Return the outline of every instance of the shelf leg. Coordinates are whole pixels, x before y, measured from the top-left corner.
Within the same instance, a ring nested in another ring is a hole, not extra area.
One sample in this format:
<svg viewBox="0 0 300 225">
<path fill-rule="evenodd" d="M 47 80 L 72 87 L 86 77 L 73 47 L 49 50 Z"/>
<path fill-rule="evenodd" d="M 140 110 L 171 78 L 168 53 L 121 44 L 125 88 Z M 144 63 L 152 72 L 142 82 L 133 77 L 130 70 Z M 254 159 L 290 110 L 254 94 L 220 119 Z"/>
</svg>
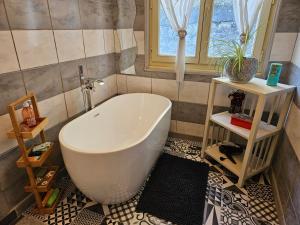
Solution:
<svg viewBox="0 0 300 225">
<path fill-rule="evenodd" d="M 256 136 L 262 116 L 264 109 L 266 98 L 266 97 L 262 95 L 258 97 L 258 100 L 252 125 L 252 128 L 250 133 L 249 138 L 245 152 L 245 154 L 243 160 L 242 169 L 239 178 L 238 182 L 238 186 L 241 187 L 243 186 L 246 178 L 247 168 L 248 170 L 248 165 L 251 155 L 255 142 Z"/>
<path fill-rule="evenodd" d="M 42 207 L 42 202 L 40 194 L 37 190 L 36 188 L 35 178 L 35 176 L 31 167 L 29 166 L 27 166 L 26 169 L 26 171 L 28 175 L 30 183 L 31 186 L 35 187 L 33 190 L 33 192 L 36 202 L 38 210 L 39 208 L 40 210 L 43 206 Z"/>
<path fill-rule="evenodd" d="M 204 158 L 204 154 L 207 147 L 210 127 L 210 118 L 213 112 L 213 107 L 216 90 L 216 84 L 214 80 L 213 80 L 210 86 L 209 95 L 208 103 L 208 107 L 206 116 L 205 129 L 203 139 L 203 141 L 201 153 L 201 158 Z"/>
</svg>

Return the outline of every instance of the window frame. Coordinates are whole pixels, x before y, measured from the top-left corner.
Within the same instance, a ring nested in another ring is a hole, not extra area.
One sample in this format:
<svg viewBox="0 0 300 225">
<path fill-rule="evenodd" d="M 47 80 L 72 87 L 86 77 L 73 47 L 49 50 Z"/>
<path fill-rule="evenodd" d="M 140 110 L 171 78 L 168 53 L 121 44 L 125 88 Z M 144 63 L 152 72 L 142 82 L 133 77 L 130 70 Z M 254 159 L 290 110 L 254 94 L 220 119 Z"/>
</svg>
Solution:
<svg viewBox="0 0 300 225">
<path fill-rule="evenodd" d="M 213 4 L 214 0 L 201 0 L 200 7 L 196 56 L 197 57 L 187 57 L 186 64 L 186 73 L 197 73 L 214 74 L 218 73 L 214 66 L 217 58 L 208 58 L 208 44 L 211 26 L 211 22 L 213 13 Z M 159 40 L 159 0 L 150 0 L 148 7 L 148 30 L 146 48 L 148 48 L 147 55 L 147 62 L 146 69 L 152 71 L 174 71 L 175 61 L 175 56 L 159 56 L 159 48 L 158 44 Z M 257 32 L 257 37 L 255 41 L 255 46 L 253 52 L 253 56 L 259 59 L 259 65 L 258 74 L 263 74 L 266 65 L 265 61 L 270 45 L 271 37 L 274 24 L 275 10 L 278 6 L 278 0 L 272 0 L 270 1 L 264 1 L 264 5 L 265 9 L 263 9 L 268 15 L 268 17 L 261 17 L 260 28 Z"/>
</svg>

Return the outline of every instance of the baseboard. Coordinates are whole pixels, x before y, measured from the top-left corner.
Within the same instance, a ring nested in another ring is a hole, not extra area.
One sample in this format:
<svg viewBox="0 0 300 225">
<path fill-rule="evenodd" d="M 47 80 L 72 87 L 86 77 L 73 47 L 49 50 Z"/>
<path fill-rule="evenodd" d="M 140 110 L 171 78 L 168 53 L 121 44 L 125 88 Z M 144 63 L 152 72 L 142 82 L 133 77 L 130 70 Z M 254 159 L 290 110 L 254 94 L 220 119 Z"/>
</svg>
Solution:
<svg viewBox="0 0 300 225">
<path fill-rule="evenodd" d="M 183 134 L 173 132 L 169 132 L 169 136 L 171 137 L 184 139 L 194 141 L 202 142 L 203 138 L 201 137 L 194 136 Z"/>
<path fill-rule="evenodd" d="M 272 167 L 270 170 L 270 180 L 273 190 L 276 206 L 279 220 L 280 224 L 281 225 L 286 225 L 284 217 L 283 210 L 281 202 L 280 197 L 276 180 L 275 175 Z"/>
</svg>

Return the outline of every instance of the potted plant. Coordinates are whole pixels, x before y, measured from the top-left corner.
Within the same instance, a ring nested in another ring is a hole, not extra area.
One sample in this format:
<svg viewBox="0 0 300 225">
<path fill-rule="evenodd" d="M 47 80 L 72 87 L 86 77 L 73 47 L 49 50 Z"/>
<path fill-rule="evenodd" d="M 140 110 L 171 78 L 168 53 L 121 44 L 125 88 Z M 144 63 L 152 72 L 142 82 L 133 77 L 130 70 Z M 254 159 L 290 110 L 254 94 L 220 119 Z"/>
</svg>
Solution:
<svg viewBox="0 0 300 225">
<path fill-rule="evenodd" d="M 258 67 L 258 59 L 251 57 L 246 57 L 246 52 L 251 38 L 249 34 L 242 34 L 240 37 L 240 42 L 233 40 L 228 41 L 224 40 L 220 40 L 218 46 L 220 58 L 217 60 L 217 64 L 218 68 L 222 70 L 222 72 L 226 74 L 232 82 L 242 83 L 246 83 L 250 81 L 256 74 Z"/>
</svg>

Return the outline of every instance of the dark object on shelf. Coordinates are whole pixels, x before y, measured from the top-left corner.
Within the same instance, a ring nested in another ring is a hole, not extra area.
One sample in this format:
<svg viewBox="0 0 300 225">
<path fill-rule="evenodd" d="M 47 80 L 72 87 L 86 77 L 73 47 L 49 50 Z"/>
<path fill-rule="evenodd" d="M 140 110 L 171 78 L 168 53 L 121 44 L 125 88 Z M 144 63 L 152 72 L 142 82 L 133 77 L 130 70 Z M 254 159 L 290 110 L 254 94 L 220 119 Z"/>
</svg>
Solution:
<svg viewBox="0 0 300 225">
<path fill-rule="evenodd" d="M 30 154 L 29 152 L 28 157 L 41 156 L 43 153 L 43 151 L 34 151 L 36 152 L 30 151 Z"/>
<path fill-rule="evenodd" d="M 252 126 L 252 121 L 253 119 L 249 116 L 245 114 L 241 114 L 237 113 L 231 116 L 231 124 L 247 129 L 249 129 L 250 130 Z"/>
<path fill-rule="evenodd" d="M 228 159 L 235 164 L 236 164 L 236 162 L 233 157 L 228 158 L 222 157 L 220 157 L 220 160 L 223 161 L 227 159 Z"/>
<path fill-rule="evenodd" d="M 228 97 L 231 101 L 231 105 L 229 111 L 231 113 L 241 113 L 242 111 L 242 105 L 246 95 L 245 94 L 243 91 L 239 90 L 235 91 L 234 91 L 229 94 Z"/>
<path fill-rule="evenodd" d="M 219 146 L 219 151 L 227 157 L 228 158 L 222 157 L 220 157 L 220 160 L 223 161 L 226 159 L 229 159 L 232 163 L 236 164 L 236 162 L 233 157 L 235 155 L 239 155 L 243 153 L 243 148 L 242 146 L 238 146 L 228 145 L 222 144 L 224 145 Z"/>
</svg>

